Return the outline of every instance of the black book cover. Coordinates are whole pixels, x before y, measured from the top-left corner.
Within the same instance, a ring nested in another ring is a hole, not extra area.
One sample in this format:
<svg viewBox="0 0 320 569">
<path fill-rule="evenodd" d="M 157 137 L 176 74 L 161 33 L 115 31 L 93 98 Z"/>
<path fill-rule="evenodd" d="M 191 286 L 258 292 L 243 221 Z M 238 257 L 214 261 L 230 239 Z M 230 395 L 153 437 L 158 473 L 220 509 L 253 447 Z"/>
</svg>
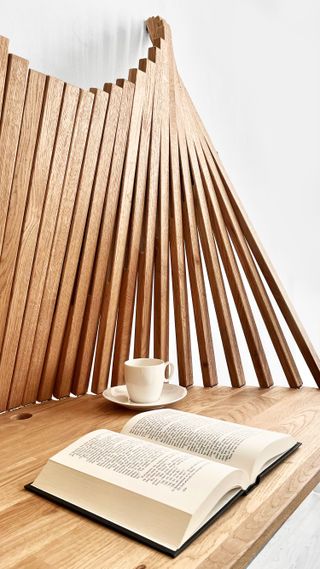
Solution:
<svg viewBox="0 0 320 569">
<path fill-rule="evenodd" d="M 241 490 L 236 494 L 198 530 L 177 550 L 170 549 L 164 546 L 113 522 L 60 498 L 35 487 L 32 483 L 25 485 L 25 489 L 40 496 L 103 525 L 133 539 L 151 547 L 173 558 L 177 556 L 184 550 L 203 532 L 241 497 L 246 495 L 255 487 L 259 484 L 261 478 L 269 472 L 276 466 L 288 457 L 294 451 L 301 446 L 301 443 L 297 443 L 264 470 L 260 474 L 257 478 L 256 482 L 250 486 L 245 490 Z"/>
</svg>

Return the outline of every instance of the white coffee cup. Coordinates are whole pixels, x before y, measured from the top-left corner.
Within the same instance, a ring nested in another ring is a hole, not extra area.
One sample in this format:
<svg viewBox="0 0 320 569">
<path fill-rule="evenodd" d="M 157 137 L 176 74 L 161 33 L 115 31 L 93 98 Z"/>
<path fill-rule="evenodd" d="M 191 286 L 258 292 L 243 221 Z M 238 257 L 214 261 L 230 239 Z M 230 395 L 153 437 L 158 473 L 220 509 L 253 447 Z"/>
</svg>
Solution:
<svg viewBox="0 0 320 569">
<path fill-rule="evenodd" d="M 160 398 L 164 384 L 171 378 L 174 372 L 174 365 L 170 362 L 165 362 L 161 359 L 149 358 L 137 358 L 126 361 L 124 365 L 124 376 L 129 398 L 132 402 L 139 403 L 151 403 L 156 401 Z M 168 376 L 165 375 L 168 368 Z"/>
</svg>

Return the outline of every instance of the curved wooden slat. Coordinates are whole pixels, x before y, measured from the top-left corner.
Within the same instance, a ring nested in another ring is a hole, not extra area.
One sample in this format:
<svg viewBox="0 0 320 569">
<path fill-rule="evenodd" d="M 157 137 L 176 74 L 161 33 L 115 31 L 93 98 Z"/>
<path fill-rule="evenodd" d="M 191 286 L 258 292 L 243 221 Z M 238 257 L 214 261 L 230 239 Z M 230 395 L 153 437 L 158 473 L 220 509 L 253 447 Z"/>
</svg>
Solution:
<svg viewBox="0 0 320 569">
<path fill-rule="evenodd" d="M 100 313 L 105 281 L 107 277 L 108 263 L 114 237 L 113 232 L 115 224 L 124 162 L 133 103 L 135 87 L 131 81 L 119 81 L 123 90 L 115 143 L 113 150 L 111 168 L 109 176 L 101 228 L 100 232 L 90 293 L 88 297 L 74 371 L 74 383 L 82 388 L 86 392 L 89 381 Z"/>
<path fill-rule="evenodd" d="M 120 291 L 118 317 L 113 360 L 112 385 L 116 385 L 124 382 L 123 373 L 123 362 L 128 359 L 129 355 L 132 326 L 139 255 L 141 236 L 144 223 L 148 228 L 147 217 L 144 222 L 144 209 L 148 209 L 153 188 L 157 189 L 157 172 L 154 167 L 158 165 L 159 135 L 160 129 L 153 115 L 158 111 L 161 88 L 161 68 L 160 51 L 155 48 L 150 48 L 149 59 L 144 65 L 147 74 L 146 97 L 147 97 L 142 120 L 139 154 L 135 184 L 135 192 L 130 229 L 130 239 L 128 244 Z"/>
<path fill-rule="evenodd" d="M 64 86 L 64 82 L 50 77 L 47 82 L 36 154 L 33 166 L 28 202 L 24 220 L 20 246 L 11 298 L 10 306 L 1 356 L 0 367 L 0 409 L 2 410 L 6 408 L 15 359 L 23 317 L 24 310 L 36 247 L 50 168 L 55 139 L 56 130 L 59 118 Z"/>
<path fill-rule="evenodd" d="M 54 320 L 48 345 L 38 395 L 39 400 L 48 399 L 52 394 L 57 373 L 59 384 L 64 384 L 63 392 L 70 392 L 83 319 L 90 284 L 104 203 L 105 193 L 115 137 L 122 94 L 122 88 L 112 85 L 106 94 L 108 101 L 107 115 L 103 127 L 103 134 L 94 181 L 93 193 L 87 219 L 82 248 L 80 262 L 74 286 L 73 296 L 66 320 L 61 330 L 58 318 Z M 77 394 L 83 388 L 76 384 L 73 388 Z"/>
<path fill-rule="evenodd" d="M 4 90 L 6 75 L 7 68 L 8 50 L 9 42 L 7 38 L 0 36 L 0 122 L 1 120 L 1 115 L 3 98 Z M 1 128 L 1 121 L 0 123 L 0 130 Z"/>
<path fill-rule="evenodd" d="M 1 117 L 0 142 L 0 199 L 1 203 L 0 216 L 0 252 L 2 251 L 3 241 L 10 198 L 12 181 L 19 138 L 27 83 L 28 61 L 20 57 L 13 55 L 9 55 L 5 83 L 5 89 L 3 99 L 3 105 Z M 5 57 L 2 53 L 2 65 L 3 67 Z M 5 46 L 2 46 L 2 51 L 5 51 Z M 3 86 L 3 77 L 1 82 Z"/>
<path fill-rule="evenodd" d="M 46 75 L 30 70 L 29 76 L 23 117 L 15 167 L 9 207 L 0 262 L 0 289 L 1 293 L 0 312 L 0 347 L 1 347 L 4 335 L 7 316 L 10 304 L 10 298 L 23 223 L 28 196 L 34 158 L 38 141 L 38 132 L 46 80 Z"/>
<path fill-rule="evenodd" d="M 81 146 L 85 133 L 81 128 L 81 119 L 83 114 L 90 116 L 92 102 L 91 98 L 87 101 L 87 94 L 82 93 L 79 101 L 80 90 L 67 84 L 65 88 L 60 118 L 46 196 L 33 266 L 25 307 L 23 320 L 12 380 L 10 399 L 11 405 L 15 406 L 19 403 L 18 398 L 21 389 L 23 399 L 24 388 L 26 383 L 32 350 L 43 297 L 51 291 L 46 282 L 48 271 L 51 267 L 52 257 L 55 258 L 55 252 L 57 237 L 61 231 L 61 219 L 66 208 L 72 211 L 74 183 L 72 179 L 74 163 L 78 164 L 81 157 Z M 53 271 L 57 274 L 58 270 L 57 263 L 53 261 Z"/>
<path fill-rule="evenodd" d="M 51 332 L 51 345 L 57 341 L 57 337 L 62 340 L 65 329 L 76 277 L 90 201 L 95 171 L 98 158 L 108 100 L 108 94 L 102 91 L 97 91 L 95 95 L 90 127 L 86 149 L 70 232 L 61 278 L 58 270 L 55 276 L 55 286 L 50 286 L 46 301 L 42 300 L 41 311 L 38 323 L 36 336 L 34 341 L 35 349 L 30 363 L 26 385 L 29 394 L 27 399 L 36 400 L 50 334 Z"/>
<path fill-rule="evenodd" d="M 147 96 L 146 89 L 147 77 L 145 72 L 139 69 L 130 70 L 129 79 L 135 83 L 135 89 L 128 140 L 126 158 L 123 175 L 121 194 L 118 209 L 118 219 L 112 252 L 109 278 L 106 281 L 101 309 L 96 351 L 96 356 L 94 364 L 92 388 L 94 392 L 101 392 L 107 385 L 109 374 L 114 333 L 120 289 L 131 209 L 136 171 L 138 163 L 139 142 L 142 124 L 143 106 L 144 100 Z"/>
<path fill-rule="evenodd" d="M 148 357 L 150 352 L 151 323 L 153 317 L 154 357 L 169 360 L 169 271 L 171 267 L 179 378 L 180 385 L 191 386 L 193 382 L 189 300 L 193 303 L 198 344 L 204 385 L 214 385 L 218 380 L 206 292 L 204 268 L 207 272 L 221 337 L 232 385 L 241 388 L 245 380 L 226 287 L 228 281 L 260 386 L 272 386 L 271 373 L 247 292 L 249 285 L 291 387 L 301 387 L 302 380 L 273 306 L 270 292 L 274 297 L 317 383 L 320 388 L 320 361 L 298 319 L 253 229 L 177 71 L 169 25 L 158 16 L 145 22 L 153 45 L 146 60 L 140 60 L 139 69 L 130 70 L 128 81 L 118 79 L 115 85 L 106 84 L 104 92 L 94 89 L 90 93 L 28 69 L 28 61 L 8 53 L 8 39 L 0 38 L 0 349 L 0 410 L 29 402 L 87 392 L 93 371 L 92 391 L 101 392 L 107 385 L 113 355 L 112 385 L 123 383 L 123 362 L 129 357 L 135 316 L 134 355 Z"/>
</svg>

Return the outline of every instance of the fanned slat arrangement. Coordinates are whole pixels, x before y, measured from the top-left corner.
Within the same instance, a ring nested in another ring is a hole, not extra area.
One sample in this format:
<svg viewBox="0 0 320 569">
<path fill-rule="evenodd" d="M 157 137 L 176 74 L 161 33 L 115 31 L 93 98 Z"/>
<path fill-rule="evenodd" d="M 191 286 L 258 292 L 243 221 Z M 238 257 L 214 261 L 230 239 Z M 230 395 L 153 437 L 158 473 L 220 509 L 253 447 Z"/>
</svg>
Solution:
<svg viewBox="0 0 320 569">
<path fill-rule="evenodd" d="M 320 387 L 320 362 L 288 299 L 250 223 L 177 71 L 169 26 L 158 16 L 146 21 L 153 46 L 128 77 L 100 89 L 82 90 L 29 69 L 27 60 L 8 54 L 8 40 L 0 37 L 0 294 L 0 411 L 38 400 L 84 394 L 90 387 L 96 393 L 123 382 L 123 364 L 133 350 L 134 357 L 156 357 L 169 360 L 169 286 L 172 290 L 180 385 L 189 386 L 193 384 L 190 315 L 192 301 L 203 381 L 204 386 L 214 386 L 219 380 L 215 359 L 218 343 L 212 333 L 205 281 L 206 270 L 232 387 L 246 384 L 227 290 L 230 289 L 260 386 L 268 387 L 274 384 L 247 292 L 250 288 L 290 387 L 301 387 L 302 381 L 271 300 L 273 295 L 316 382 Z M 153 328 L 154 346 L 149 346 Z"/>
</svg>

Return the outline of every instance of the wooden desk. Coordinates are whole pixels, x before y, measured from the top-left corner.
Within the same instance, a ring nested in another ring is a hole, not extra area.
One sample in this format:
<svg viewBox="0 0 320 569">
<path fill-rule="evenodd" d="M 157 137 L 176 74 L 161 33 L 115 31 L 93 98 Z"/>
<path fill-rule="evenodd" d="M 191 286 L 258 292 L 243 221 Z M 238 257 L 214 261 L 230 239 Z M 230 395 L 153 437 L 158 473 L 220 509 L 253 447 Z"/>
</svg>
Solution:
<svg viewBox="0 0 320 569">
<path fill-rule="evenodd" d="M 0 416 L 0 453 L 1 459 L 0 490 L 0 569 L 155 569 L 168 567 L 212 569 L 243 568 L 250 561 L 317 483 L 320 479 L 320 390 L 305 387 L 298 391 L 287 388 L 260 389 L 246 386 L 240 390 L 226 387 L 210 388 L 191 388 L 185 400 L 175 406 L 180 409 L 255 426 L 288 432 L 303 443 L 302 447 L 262 481 L 260 485 L 248 496 L 239 501 L 175 560 L 168 557 L 29 493 L 23 489 L 24 484 L 30 482 L 49 457 L 86 432 L 103 427 L 118 431 L 132 414 L 108 403 L 102 397 L 87 395 L 77 399 L 71 398 L 30 406 Z M 33 415 L 20 421 L 25 414 Z"/>
</svg>

